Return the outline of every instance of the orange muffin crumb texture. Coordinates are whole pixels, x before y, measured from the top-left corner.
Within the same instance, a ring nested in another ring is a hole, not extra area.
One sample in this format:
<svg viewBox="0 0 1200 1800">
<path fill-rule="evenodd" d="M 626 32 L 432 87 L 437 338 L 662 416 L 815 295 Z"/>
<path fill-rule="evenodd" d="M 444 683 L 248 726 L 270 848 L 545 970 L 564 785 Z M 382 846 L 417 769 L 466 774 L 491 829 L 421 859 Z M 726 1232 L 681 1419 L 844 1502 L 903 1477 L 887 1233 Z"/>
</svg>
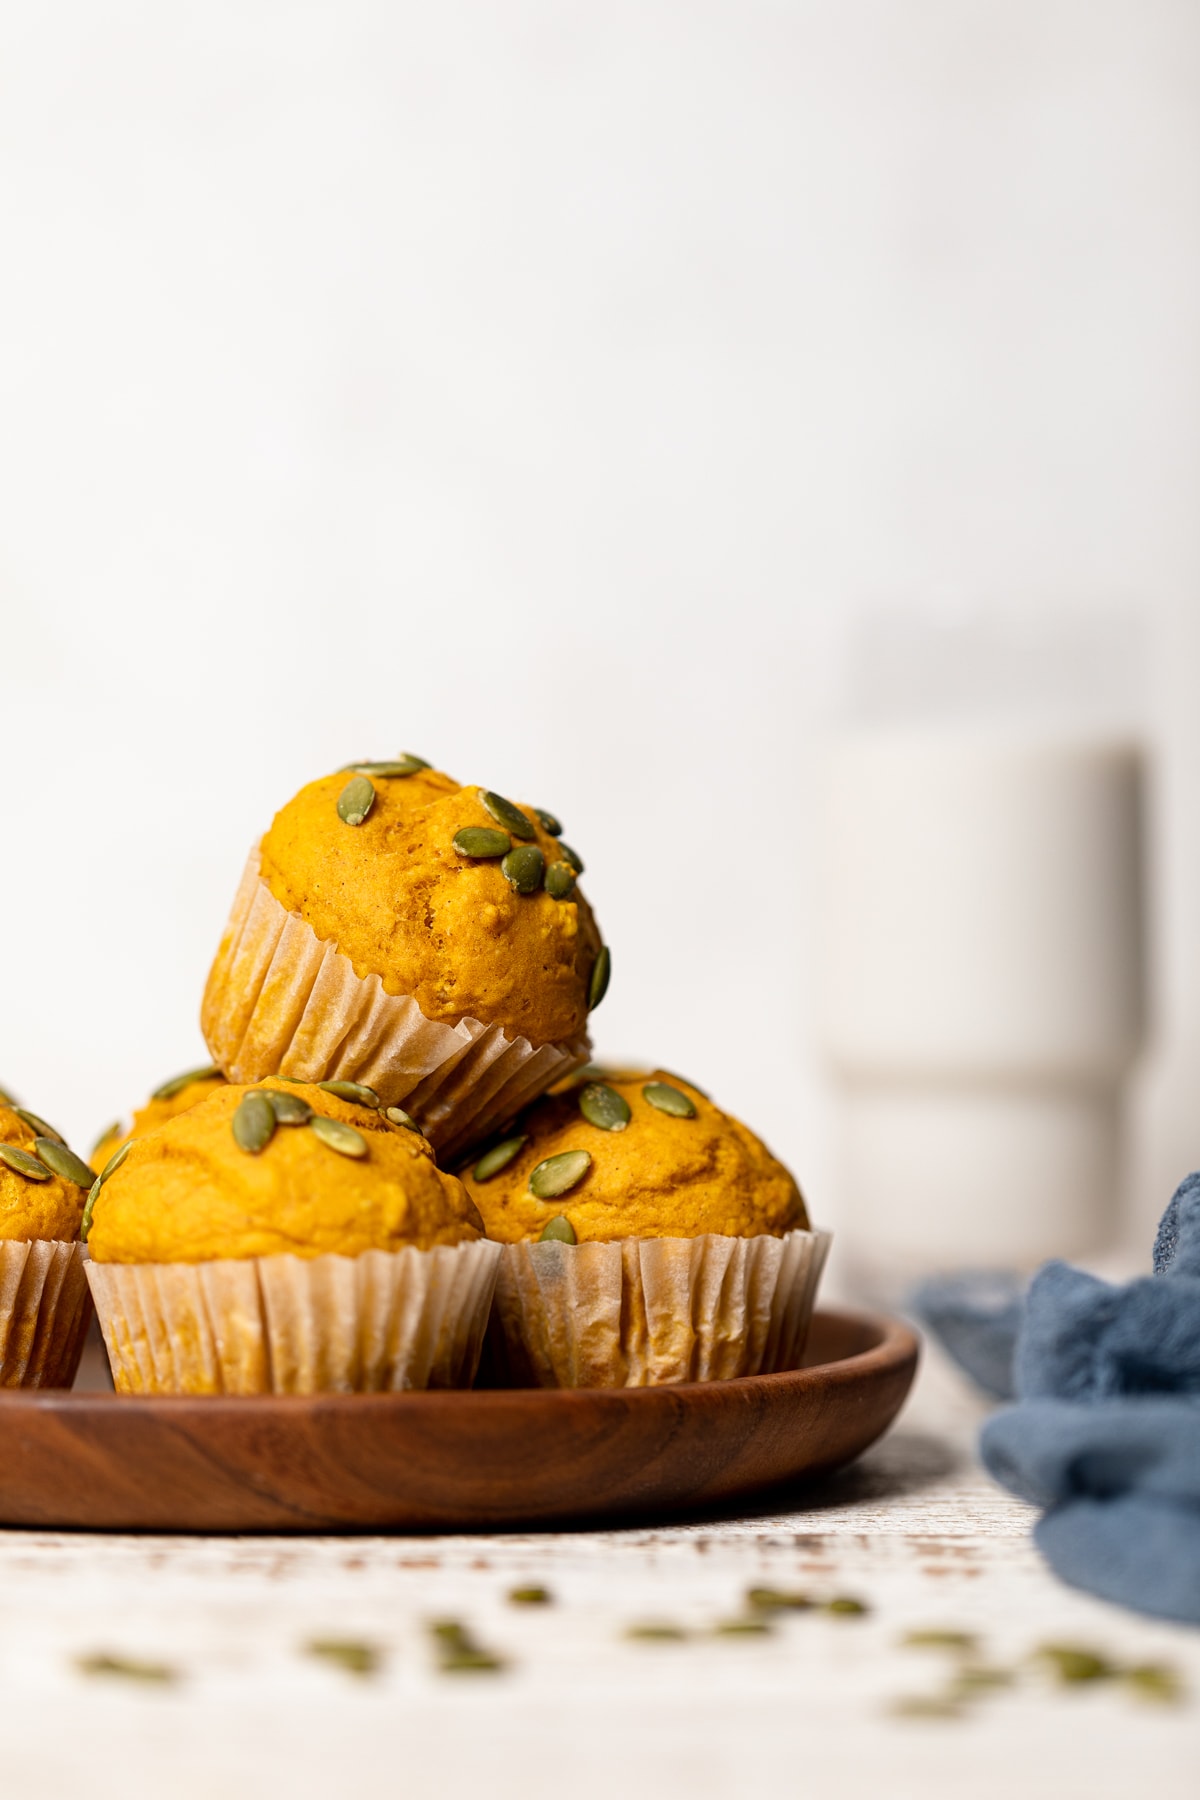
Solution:
<svg viewBox="0 0 1200 1800">
<path fill-rule="evenodd" d="M 279 1125 L 262 1151 L 251 1153 L 238 1146 L 231 1124 L 248 1087 L 224 1085 L 182 1114 L 135 1141 L 96 1198 L 87 1247 L 95 1261 L 120 1263 L 193 1262 L 288 1253 L 310 1258 L 330 1252 L 352 1257 L 370 1249 L 428 1248 L 477 1240 L 482 1234 L 480 1217 L 459 1179 L 436 1168 L 429 1144 L 414 1131 L 390 1123 L 378 1112 L 308 1085 L 269 1080 L 255 1086 L 299 1096 L 319 1115 L 351 1126 L 367 1141 L 365 1156 L 340 1155 L 306 1125 Z"/>
<path fill-rule="evenodd" d="M 413 996 L 426 1018 L 453 1025 L 467 1017 L 500 1027 L 537 1045 L 570 1041 L 584 1031 L 589 984 L 601 944 L 589 905 L 575 887 L 562 899 L 542 889 L 528 894 L 514 891 L 497 860 L 478 860 L 458 854 L 453 840 L 464 827 L 496 829 L 477 786 L 463 787 L 441 772 L 425 768 L 400 778 L 371 777 L 376 797 L 361 825 L 350 826 L 339 816 L 338 801 L 351 777 L 345 770 L 308 784 L 277 814 L 261 845 L 261 876 L 280 905 L 304 918 L 320 940 L 335 943 L 361 978 L 378 975 L 387 994 Z M 561 844 L 544 829 L 535 808 L 524 807 L 548 867 L 562 858 Z"/>
<path fill-rule="evenodd" d="M 666 1072 L 602 1072 L 590 1075 L 615 1091 L 629 1108 L 629 1122 L 615 1131 L 595 1125 L 580 1111 L 586 1078 L 540 1100 L 515 1123 L 505 1138 L 526 1137 L 522 1150 L 497 1174 L 482 1182 L 473 1176 L 479 1157 L 463 1172 L 463 1179 L 482 1216 L 488 1236 L 507 1243 L 537 1240 L 551 1219 L 566 1218 L 577 1242 L 662 1237 L 781 1235 L 810 1225 L 804 1202 L 794 1178 L 757 1137 L 686 1081 Z M 581 1150 L 592 1159 L 581 1178 L 559 1196 L 540 1200 L 529 1188 L 534 1170 L 548 1158 Z M 683 1118 L 660 1110 L 644 1098 L 647 1085 L 663 1083 L 691 1103 L 695 1115 Z"/>
<path fill-rule="evenodd" d="M 152 1098 L 134 1113 L 132 1125 L 127 1131 L 118 1126 L 106 1133 L 96 1145 L 89 1160 L 94 1172 L 99 1174 L 121 1146 L 132 1138 L 140 1137 L 187 1111 L 201 1100 L 225 1085 L 225 1076 L 215 1073 L 201 1076 L 165 1096 Z"/>
</svg>

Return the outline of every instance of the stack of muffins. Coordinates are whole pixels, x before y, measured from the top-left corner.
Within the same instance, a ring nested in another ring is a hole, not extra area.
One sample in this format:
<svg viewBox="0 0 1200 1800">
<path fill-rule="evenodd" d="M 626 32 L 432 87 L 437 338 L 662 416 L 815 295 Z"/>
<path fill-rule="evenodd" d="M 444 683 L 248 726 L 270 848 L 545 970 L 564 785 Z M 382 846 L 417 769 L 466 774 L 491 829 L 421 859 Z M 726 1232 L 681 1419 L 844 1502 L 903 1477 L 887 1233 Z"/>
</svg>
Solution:
<svg viewBox="0 0 1200 1800">
<path fill-rule="evenodd" d="M 249 1394 L 467 1387 L 477 1378 L 523 1386 L 627 1386 L 727 1378 L 795 1366 L 801 1354 L 828 1240 L 812 1230 L 796 1183 L 759 1140 L 691 1083 L 662 1070 L 615 1070 L 589 1064 L 588 1017 L 604 998 L 612 962 L 577 882 L 584 869 L 553 814 L 450 779 L 411 755 L 354 765 L 308 785 L 281 811 L 251 855 L 207 984 L 200 1019 L 214 1064 L 163 1084 L 126 1132 L 114 1125 L 95 1148 L 92 1174 L 43 1120 L 0 1104 L 0 1380 L 9 1385 L 69 1384 L 94 1300 L 119 1393 Z"/>
</svg>

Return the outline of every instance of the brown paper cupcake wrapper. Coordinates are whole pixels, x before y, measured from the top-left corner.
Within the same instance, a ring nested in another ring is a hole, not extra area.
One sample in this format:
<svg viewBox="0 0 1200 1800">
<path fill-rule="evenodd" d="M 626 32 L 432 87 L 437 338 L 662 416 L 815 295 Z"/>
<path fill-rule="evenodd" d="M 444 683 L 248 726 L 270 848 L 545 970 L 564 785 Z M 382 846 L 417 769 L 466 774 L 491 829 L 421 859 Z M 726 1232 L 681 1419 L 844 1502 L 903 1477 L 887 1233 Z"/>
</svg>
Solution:
<svg viewBox="0 0 1200 1800">
<path fill-rule="evenodd" d="M 484 1138 L 587 1059 L 590 1047 L 586 1034 L 573 1042 L 535 1047 L 526 1039 L 468 1018 L 453 1026 L 426 1019 L 413 997 L 387 995 L 377 974 L 362 978 L 333 943 L 320 940 L 305 920 L 284 908 L 260 877 L 257 848 L 249 859 L 204 997 L 200 1022 L 213 1059 L 231 1081 L 255 1082 L 275 1073 L 310 1081 L 349 1079 L 370 1085 L 387 1105 L 400 1104 L 419 1122 L 444 1159 Z"/>
<path fill-rule="evenodd" d="M 800 1362 L 830 1238 L 828 1233 L 796 1231 L 785 1236 L 726 1237 L 711 1234 L 690 1239 L 636 1239 L 576 1245 L 547 1242 L 505 1246 L 498 1276 L 488 1342 L 489 1376 L 502 1385 L 553 1387 L 642 1386 L 674 1382 L 719 1380 L 796 1367 Z"/>
<path fill-rule="evenodd" d="M 0 1387 L 70 1387 L 75 1379 L 93 1306 L 84 1272 L 82 1246 L 77 1242 L 51 1241 L 0 1241 Z"/>
<path fill-rule="evenodd" d="M 483 1241 L 461 1245 L 305 1259 L 288 1254 L 242 1260 L 138 1265 L 87 1262 L 87 1271 L 118 1393 L 195 1395 L 388 1391 L 469 1386 L 475 1377 L 499 1261 L 499 1245 Z"/>
</svg>

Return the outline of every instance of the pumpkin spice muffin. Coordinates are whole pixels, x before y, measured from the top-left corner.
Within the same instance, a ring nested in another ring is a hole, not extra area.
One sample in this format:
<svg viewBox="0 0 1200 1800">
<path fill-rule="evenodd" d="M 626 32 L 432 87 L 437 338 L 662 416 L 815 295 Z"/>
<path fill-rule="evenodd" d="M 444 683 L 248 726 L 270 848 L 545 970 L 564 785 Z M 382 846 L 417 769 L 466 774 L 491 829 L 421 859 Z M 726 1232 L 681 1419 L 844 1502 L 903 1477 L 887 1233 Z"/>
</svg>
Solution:
<svg viewBox="0 0 1200 1800">
<path fill-rule="evenodd" d="M 91 1172 L 53 1127 L 5 1094 L 0 1104 L 0 1385 L 7 1387 L 69 1387 L 74 1380 L 92 1310 L 78 1238 Z"/>
<path fill-rule="evenodd" d="M 232 1393 L 354 1391 L 471 1384 L 490 1304 L 499 1249 L 484 1241 L 479 1215 L 458 1179 L 437 1169 L 430 1147 L 399 1109 L 382 1110 L 373 1091 L 342 1081 L 325 1087 L 272 1079 L 255 1088 L 231 1083 L 122 1150 L 93 1188 L 84 1223 L 90 1257 L 87 1269 L 118 1392 Z"/>
<path fill-rule="evenodd" d="M 346 1079 L 368 1082 L 387 1103 L 403 1103 L 444 1154 L 478 1139 L 585 1060 L 587 1016 L 606 991 L 610 960 L 576 880 L 583 867 L 552 815 L 478 787 L 464 787 L 412 756 L 389 763 L 359 764 L 309 784 L 282 809 L 251 857 L 207 985 L 200 1021 L 213 1058 L 231 1080 L 245 1083 L 279 1073 L 302 1080 Z"/>
<path fill-rule="evenodd" d="M 507 1245 L 498 1280 L 490 1341 L 496 1366 L 510 1382 L 548 1386 L 646 1385 L 670 1381 L 719 1379 L 797 1366 L 829 1240 L 812 1228 L 795 1179 L 745 1126 L 719 1109 L 696 1087 L 666 1072 L 590 1072 L 541 1099 L 462 1173 L 490 1236 Z"/>
<path fill-rule="evenodd" d="M 132 1138 L 140 1137 L 187 1110 L 225 1084 L 225 1078 L 215 1066 L 210 1064 L 178 1075 L 161 1084 L 151 1095 L 145 1105 L 134 1112 L 132 1125 L 127 1130 L 119 1120 L 103 1132 L 92 1150 L 90 1161 L 93 1171 L 98 1175 L 121 1147 Z"/>
</svg>

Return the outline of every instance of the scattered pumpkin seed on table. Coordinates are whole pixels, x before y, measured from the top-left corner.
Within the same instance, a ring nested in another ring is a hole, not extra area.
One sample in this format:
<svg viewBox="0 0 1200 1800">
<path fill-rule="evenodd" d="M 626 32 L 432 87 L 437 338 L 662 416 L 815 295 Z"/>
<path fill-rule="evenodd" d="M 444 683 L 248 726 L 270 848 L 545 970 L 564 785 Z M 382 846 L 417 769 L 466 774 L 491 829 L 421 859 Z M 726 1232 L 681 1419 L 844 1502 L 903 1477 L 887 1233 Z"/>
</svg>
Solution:
<svg viewBox="0 0 1200 1800">
<path fill-rule="evenodd" d="M 174 1097 L 191 1084 L 218 1076 L 222 1073 L 216 1065 L 210 1064 L 187 1071 L 168 1079 L 153 1091 L 150 1097 L 152 1101 L 168 1100 Z"/>
<path fill-rule="evenodd" d="M 593 965 L 589 981 L 588 994 L 588 1005 L 589 1011 L 596 1009 L 604 998 L 608 988 L 611 976 L 611 954 L 608 946 L 602 946 Z"/>
<path fill-rule="evenodd" d="M 379 1095 L 372 1088 L 366 1085 L 346 1080 L 328 1080 L 316 1084 L 321 1091 L 328 1092 L 350 1103 L 376 1110 L 380 1107 Z"/>
<path fill-rule="evenodd" d="M 178 1680 L 178 1671 L 169 1665 L 118 1656 L 107 1653 L 100 1653 L 78 1658 L 75 1665 L 80 1673 L 89 1676 L 116 1677 L 144 1683 L 165 1684 Z"/>
<path fill-rule="evenodd" d="M 510 1604 L 522 1606 L 536 1606 L 552 1604 L 552 1595 L 546 1587 L 539 1585 L 518 1586 L 509 1591 L 507 1597 Z"/>
<path fill-rule="evenodd" d="M 690 1098 L 680 1090 L 665 1083 L 653 1082 L 645 1085 L 642 1090 L 644 1099 L 659 1111 L 674 1117 L 685 1119 L 696 1118 L 696 1107 Z"/>
<path fill-rule="evenodd" d="M 16 1146 L 0 1143 L 0 1161 L 7 1165 L 12 1171 L 31 1181 L 42 1182 L 51 1180 L 51 1171 L 35 1157 Z"/>
<path fill-rule="evenodd" d="M 239 1148 L 247 1154 L 258 1154 L 268 1145 L 275 1132 L 277 1121 L 274 1107 L 268 1093 L 262 1090 L 252 1090 L 243 1096 L 233 1116 L 231 1123 L 232 1134 Z"/>
<path fill-rule="evenodd" d="M 626 1128 L 632 1116 L 628 1103 L 618 1091 L 603 1082 L 592 1081 L 583 1087 L 579 1094 L 579 1106 L 581 1114 L 590 1123 L 600 1129 L 611 1132 L 619 1132 Z"/>
<path fill-rule="evenodd" d="M 569 1191 L 583 1179 L 591 1165 L 592 1157 L 586 1150 L 563 1151 L 538 1163 L 530 1174 L 528 1186 L 534 1197 L 541 1199 L 556 1198 Z"/>
<path fill-rule="evenodd" d="M 515 1159 L 528 1140 L 525 1134 L 508 1138 L 490 1148 L 476 1162 L 471 1172 L 474 1179 L 479 1182 L 485 1182 L 495 1177 Z"/>
<path fill-rule="evenodd" d="M 574 889 L 576 881 L 575 872 L 567 861 L 555 861 L 546 868 L 544 883 L 546 892 L 555 900 L 565 900 Z"/>
<path fill-rule="evenodd" d="M 516 838 L 528 841 L 536 838 L 536 829 L 526 814 L 504 797 L 492 791 L 481 791 L 480 800 L 484 808 L 499 826 Z"/>
<path fill-rule="evenodd" d="M 35 1152 L 39 1160 L 54 1174 L 77 1185 L 89 1190 L 95 1178 L 93 1171 L 67 1146 L 55 1140 L 39 1136 L 35 1143 Z"/>
<path fill-rule="evenodd" d="M 730 1619 L 718 1622 L 714 1628 L 714 1634 L 720 1636 L 761 1636 L 770 1635 L 774 1629 L 772 1625 L 765 1617 L 747 1617 Z"/>
<path fill-rule="evenodd" d="M 340 819 L 349 826 L 357 827 L 363 824 L 373 808 L 377 793 L 367 776 L 357 775 L 343 789 L 337 801 L 337 812 Z"/>
<path fill-rule="evenodd" d="M 506 854 L 501 863 L 501 873 L 518 894 L 531 895 L 541 886 L 545 867 L 544 853 L 535 845 L 523 844 L 515 847 Z"/>
<path fill-rule="evenodd" d="M 463 857 L 478 860 L 495 860 L 505 857 L 512 848 L 511 837 L 505 832 L 486 827 L 467 826 L 458 831 L 451 842 L 457 854 Z"/>
<path fill-rule="evenodd" d="M 308 1643 L 306 1650 L 309 1655 L 335 1665 L 356 1676 L 366 1676 L 374 1674 L 379 1669 L 382 1659 L 377 1648 L 362 1641 L 335 1639 L 318 1639 Z"/>
<path fill-rule="evenodd" d="M 761 1587 L 751 1587 L 746 1594 L 746 1602 L 751 1607 L 761 1611 L 776 1611 L 791 1610 L 800 1611 L 812 1609 L 815 1603 L 808 1594 L 797 1591 L 785 1591 Z"/>
<path fill-rule="evenodd" d="M 535 807 L 532 810 L 544 830 L 551 836 L 557 839 L 561 836 L 562 826 L 556 816 L 547 810 Z"/>
<path fill-rule="evenodd" d="M 340 1154 L 353 1158 L 362 1158 L 368 1154 L 367 1139 L 351 1125 L 315 1113 L 309 1121 L 309 1127 L 326 1146 Z"/>
<path fill-rule="evenodd" d="M 560 1215 L 550 1220 L 544 1227 L 539 1236 L 539 1242 L 560 1242 L 573 1245 L 578 1241 L 574 1228 L 566 1217 Z"/>
</svg>

